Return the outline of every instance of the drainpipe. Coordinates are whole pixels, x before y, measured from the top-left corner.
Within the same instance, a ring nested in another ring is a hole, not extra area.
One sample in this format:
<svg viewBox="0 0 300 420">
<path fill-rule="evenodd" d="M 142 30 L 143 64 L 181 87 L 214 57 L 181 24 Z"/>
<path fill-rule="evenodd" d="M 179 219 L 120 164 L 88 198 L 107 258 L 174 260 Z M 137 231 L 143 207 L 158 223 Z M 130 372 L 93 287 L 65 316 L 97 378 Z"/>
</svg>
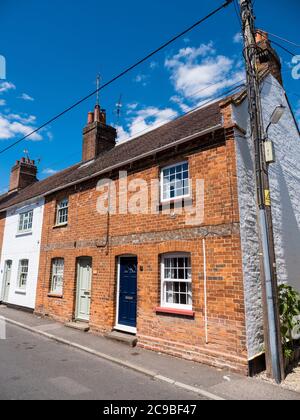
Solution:
<svg viewBox="0 0 300 420">
<path fill-rule="evenodd" d="M 208 343 L 208 320 L 207 301 L 207 271 L 206 252 L 206 241 L 207 240 L 203 239 L 203 261 L 204 281 L 204 306 L 205 330 L 205 339 L 207 345 Z"/>
</svg>

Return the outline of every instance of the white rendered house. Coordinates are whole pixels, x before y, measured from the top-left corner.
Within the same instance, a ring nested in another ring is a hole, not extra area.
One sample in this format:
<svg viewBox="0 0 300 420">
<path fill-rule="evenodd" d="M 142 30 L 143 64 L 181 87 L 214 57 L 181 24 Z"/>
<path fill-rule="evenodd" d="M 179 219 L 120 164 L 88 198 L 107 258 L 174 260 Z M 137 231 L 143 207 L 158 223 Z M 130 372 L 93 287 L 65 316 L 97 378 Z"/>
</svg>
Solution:
<svg viewBox="0 0 300 420">
<path fill-rule="evenodd" d="M 0 264 L 0 301 L 7 304 L 30 309 L 34 309 L 35 303 L 39 264 L 44 205 L 44 198 L 39 198 L 24 202 L 6 210 L 6 216 L 3 237 Z M 15 186 L 14 181 L 21 185 L 20 181 L 24 175 L 22 171 L 22 165 L 28 170 L 28 164 L 31 164 L 30 170 L 36 173 L 36 168 L 33 161 L 22 161 L 13 168 L 11 182 L 11 191 L 7 194 L 13 196 Z M 26 174 L 28 181 L 28 171 Z"/>
</svg>

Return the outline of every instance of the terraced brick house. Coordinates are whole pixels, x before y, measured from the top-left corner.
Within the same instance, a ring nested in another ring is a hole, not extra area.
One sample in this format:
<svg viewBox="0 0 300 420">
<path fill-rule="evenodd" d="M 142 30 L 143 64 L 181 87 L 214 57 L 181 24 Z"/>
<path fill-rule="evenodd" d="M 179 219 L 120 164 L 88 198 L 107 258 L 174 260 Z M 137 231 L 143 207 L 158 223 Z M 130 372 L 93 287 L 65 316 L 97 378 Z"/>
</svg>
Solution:
<svg viewBox="0 0 300 420">
<path fill-rule="evenodd" d="M 44 200 L 39 270 L 35 312 L 67 323 L 83 324 L 94 333 L 109 334 L 115 330 L 136 336 L 139 346 L 219 367 L 225 367 L 248 374 L 263 352 L 264 344 L 258 232 L 256 210 L 254 155 L 250 135 L 247 96 L 244 88 L 236 93 L 210 104 L 128 142 L 116 144 L 116 131 L 106 123 L 105 113 L 98 105 L 88 117 L 88 122 L 83 132 L 83 149 L 81 162 L 45 180 L 35 183 L 0 201 L 0 215 L 29 200 Z M 266 125 L 276 105 L 285 106 L 285 113 L 278 125 L 271 127 L 270 133 L 278 159 L 269 167 L 278 280 L 289 283 L 300 290 L 299 270 L 300 224 L 299 196 L 300 164 L 299 131 L 282 84 L 279 59 L 267 40 L 258 38 L 260 45 L 269 51 L 269 62 L 261 66 L 262 100 Z"/>
</svg>

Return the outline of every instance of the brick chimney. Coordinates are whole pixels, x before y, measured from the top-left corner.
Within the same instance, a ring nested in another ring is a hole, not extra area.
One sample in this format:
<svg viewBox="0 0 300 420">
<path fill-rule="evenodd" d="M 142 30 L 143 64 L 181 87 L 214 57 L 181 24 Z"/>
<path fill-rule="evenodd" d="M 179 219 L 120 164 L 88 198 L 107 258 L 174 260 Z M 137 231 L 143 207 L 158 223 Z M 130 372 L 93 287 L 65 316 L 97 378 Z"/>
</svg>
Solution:
<svg viewBox="0 0 300 420">
<path fill-rule="evenodd" d="M 36 178 L 37 172 L 37 166 L 35 165 L 35 161 L 28 158 L 22 158 L 21 160 L 16 162 L 11 171 L 10 181 L 10 185 L 9 192 L 17 191 L 26 187 L 38 181 L 37 176 Z"/>
<path fill-rule="evenodd" d="M 280 59 L 277 53 L 271 45 L 267 33 L 261 30 L 257 30 L 256 35 L 256 42 L 258 46 L 261 50 L 257 64 L 260 71 L 268 70 L 278 81 L 282 86 L 283 84 L 281 69 L 282 68 Z"/>
<path fill-rule="evenodd" d="M 106 124 L 106 114 L 105 110 L 101 109 L 99 105 L 96 105 L 94 111 L 88 113 L 88 121 L 86 126 L 83 130 L 83 142 L 82 157 L 82 161 L 88 161 L 98 157 L 100 155 L 114 148 L 116 144 L 116 140 L 117 134 L 116 129 Z"/>
</svg>

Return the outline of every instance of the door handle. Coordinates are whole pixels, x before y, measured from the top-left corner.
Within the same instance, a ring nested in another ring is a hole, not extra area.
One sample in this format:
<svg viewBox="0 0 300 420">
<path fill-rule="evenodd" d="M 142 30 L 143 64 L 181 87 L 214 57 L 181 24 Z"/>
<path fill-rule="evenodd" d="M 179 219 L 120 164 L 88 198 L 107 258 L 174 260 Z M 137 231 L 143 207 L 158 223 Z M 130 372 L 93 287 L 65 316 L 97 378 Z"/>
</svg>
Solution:
<svg viewBox="0 0 300 420">
<path fill-rule="evenodd" d="M 90 292 L 84 292 L 85 297 L 86 296 L 90 296 Z"/>
<path fill-rule="evenodd" d="M 131 296 L 127 296 L 126 295 L 125 300 L 132 301 L 134 298 Z"/>
</svg>

